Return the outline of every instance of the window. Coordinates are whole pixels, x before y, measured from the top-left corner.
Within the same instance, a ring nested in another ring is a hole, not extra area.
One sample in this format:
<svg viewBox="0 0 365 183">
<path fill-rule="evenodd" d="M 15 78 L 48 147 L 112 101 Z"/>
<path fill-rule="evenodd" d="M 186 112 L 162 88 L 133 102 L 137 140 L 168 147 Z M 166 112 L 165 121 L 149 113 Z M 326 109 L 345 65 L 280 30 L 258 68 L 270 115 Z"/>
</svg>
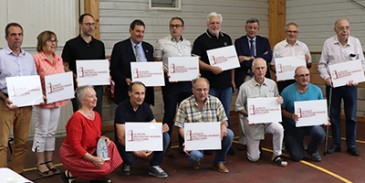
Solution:
<svg viewBox="0 0 365 183">
<path fill-rule="evenodd" d="M 149 0 L 149 5 L 150 9 L 165 10 L 180 10 L 181 8 L 181 0 Z"/>
</svg>

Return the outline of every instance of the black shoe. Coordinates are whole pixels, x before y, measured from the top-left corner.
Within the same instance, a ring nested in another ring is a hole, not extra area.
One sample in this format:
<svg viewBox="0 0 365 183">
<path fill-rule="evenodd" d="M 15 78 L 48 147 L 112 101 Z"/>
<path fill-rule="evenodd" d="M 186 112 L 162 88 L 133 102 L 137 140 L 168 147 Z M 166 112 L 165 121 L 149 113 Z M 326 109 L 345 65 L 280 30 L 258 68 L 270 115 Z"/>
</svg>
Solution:
<svg viewBox="0 0 365 183">
<path fill-rule="evenodd" d="M 110 178 L 104 177 L 104 178 L 96 180 L 91 180 L 88 182 L 93 183 L 111 183 L 112 182 Z"/>
<path fill-rule="evenodd" d="M 70 176 L 69 172 L 67 169 L 66 171 L 60 174 L 61 178 L 62 179 L 64 183 L 78 183 L 78 182 L 75 177 Z"/>
<path fill-rule="evenodd" d="M 168 176 L 168 174 L 159 166 L 151 166 L 149 169 L 149 170 L 148 174 L 159 178 L 167 178 Z"/>
<path fill-rule="evenodd" d="M 334 146 L 330 147 L 327 151 L 328 154 L 332 154 L 336 152 L 340 152 L 341 150 L 341 148 L 339 147 Z"/>
<path fill-rule="evenodd" d="M 125 162 L 124 164 L 123 162 L 121 170 L 122 171 L 122 175 L 129 176 L 131 173 L 131 168 L 129 164 L 128 166 Z"/>
<path fill-rule="evenodd" d="M 358 151 L 357 152 L 356 148 L 349 148 L 348 147 L 347 152 L 353 156 L 359 156 L 360 155 Z"/>
</svg>

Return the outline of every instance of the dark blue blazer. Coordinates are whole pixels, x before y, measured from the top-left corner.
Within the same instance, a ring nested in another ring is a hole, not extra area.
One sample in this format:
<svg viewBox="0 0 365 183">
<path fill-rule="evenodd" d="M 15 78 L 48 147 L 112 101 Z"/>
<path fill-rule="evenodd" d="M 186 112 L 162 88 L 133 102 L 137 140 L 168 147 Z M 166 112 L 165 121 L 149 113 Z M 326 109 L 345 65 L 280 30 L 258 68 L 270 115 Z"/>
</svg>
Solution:
<svg viewBox="0 0 365 183">
<path fill-rule="evenodd" d="M 272 52 L 268 39 L 264 37 L 260 36 L 256 36 L 256 58 L 259 57 L 264 59 L 267 63 L 271 62 L 272 58 Z M 250 71 L 252 64 L 253 59 L 249 61 L 247 61 L 240 63 L 240 68 L 236 68 L 235 71 L 235 79 L 236 87 L 239 88 L 242 83 L 243 83 L 249 69 Z M 235 40 L 235 46 L 237 53 L 238 56 L 250 56 L 250 52 L 248 40 L 247 35 L 245 35 Z M 270 73 L 269 68 L 267 70 L 266 77 L 270 79 Z M 263 53 L 268 52 L 265 54 Z"/>
<path fill-rule="evenodd" d="M 127 78 L 131 78 L 131 69 L 130 62 L 135 62 L 136 60 L 132 45 L 130 38 L 126 39 L 126 40 L 116 43 L 113 48 L 111 56 L 110 69 L 110 74 L 112 79 L 115 83 L 115 89 L 114 93 L 115 99 L 115 103 L 118 104 L 123 101 L 129 98 L 128 93 L 128 86 L 125 80 Z M 142 42 L 143 50 L 148 61 L 154 61 L 153 56 L 153 46 L 146 42 Z M 145 102 L 149 104 L 154 105 L 154 87 L 146 87 L 146 93 Z"/>
</svg>

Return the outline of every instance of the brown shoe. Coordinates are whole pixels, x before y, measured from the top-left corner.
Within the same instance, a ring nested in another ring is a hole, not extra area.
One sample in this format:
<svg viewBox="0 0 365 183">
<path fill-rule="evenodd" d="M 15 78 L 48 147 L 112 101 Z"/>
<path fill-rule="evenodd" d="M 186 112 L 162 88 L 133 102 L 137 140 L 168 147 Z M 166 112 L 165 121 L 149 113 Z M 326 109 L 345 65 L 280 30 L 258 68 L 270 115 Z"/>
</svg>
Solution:
<svg viewBox="0 0 365 183">
<path fill-rule="evenodd" d="M 192 163 L 192 167 L 195 171 L 196 170 L 200 169 L 200 161 L 196 161 L 198 162 L 194 162 Z"/>
<path fill-rule="evenodd" d="M 228 173 L 229 171 L 227 167 L 222 163 L 217 163 L 219 164 L 214 164 L 213 166 L 218 172 L 223 173 Z"/>
</svg>

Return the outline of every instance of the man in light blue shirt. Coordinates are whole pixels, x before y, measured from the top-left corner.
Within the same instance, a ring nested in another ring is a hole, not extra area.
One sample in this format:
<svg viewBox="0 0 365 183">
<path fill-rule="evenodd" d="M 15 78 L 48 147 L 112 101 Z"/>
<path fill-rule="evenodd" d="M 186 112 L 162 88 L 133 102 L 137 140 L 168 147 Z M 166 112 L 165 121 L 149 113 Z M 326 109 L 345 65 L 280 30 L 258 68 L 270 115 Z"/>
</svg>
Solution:
<svg viewBox="0 0 365 183">
<path fill-rule="evenodd" d="M 22 173 L 24 168 L 24 163 L 26 152 L 26 143 L 27 141 L 32 110 L 32 106 L 18 107 L 12 104 L 8 97 L 8 92 L 6 82 L 6 77 L 35 75 L 37 74 L 34 61 L 32 56 L 21 48 L 23 41 L 23 28 L 17 23 L 9 23 L 5 29 L 5 37 L 8 45 L 0 51 L 0 167 L 7 167 L 7 156 L 8 140 L 10 133 L 10 128 L 13 127 L 14 145 L 14 151 L 12 155 L 12 163 L 9 167 L 17 173 Z"/>
</svg>

